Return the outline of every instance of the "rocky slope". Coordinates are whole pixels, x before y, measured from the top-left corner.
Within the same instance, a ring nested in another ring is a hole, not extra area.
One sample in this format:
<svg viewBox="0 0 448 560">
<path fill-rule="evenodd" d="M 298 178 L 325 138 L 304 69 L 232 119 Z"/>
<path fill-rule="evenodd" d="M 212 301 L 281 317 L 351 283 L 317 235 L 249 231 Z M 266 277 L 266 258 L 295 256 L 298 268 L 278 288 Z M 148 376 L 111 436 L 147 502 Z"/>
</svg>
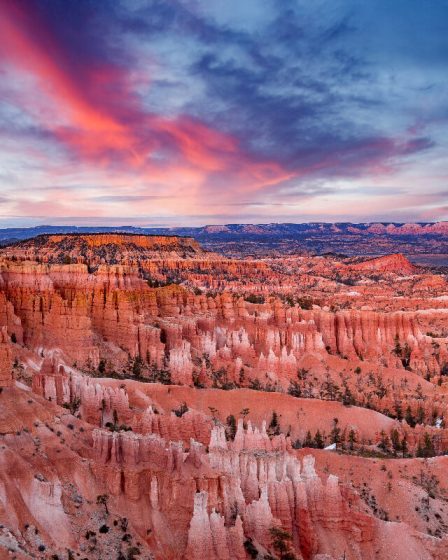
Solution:
<svg viewBox="0 0 448 560">
<path fill-rule="evenodd" d="M 315 257 L 231 260 L 203 251 L 194 240 L 180 238 L 85 234 L 43 237 L 6 248 L 0 253 L 0 462 L 0 548 L 19 558 L 114 558 L 197 559 L 302 558 L 307 560 L 445 558 L 448 553 L 447 489 L 442 475 L 448 448 L 446 377 L 448 371 L 446 278 L 412 266 L 404 257 L 395 255 L 373 261 Z M 334 445 L 337 452 L 321 448 Z"/>
<path fill-rule="evenodd" d="M 146 386 L 143 398 L 138 382 L 120 389 L 103 382 L 95 387 L 85 378 L 74 379 L 81 396 L 80 408 L 65 409 L 20 387 L 5 389 L 1 395 L 0 429 L 2 434 L 2 486 L 0 543 L 19 558 L 42 557 L 51 554 L 62 558 L 79 555 L 91 558 L 118 558 L 131 556 L 147 558 L 178 558 L 243 559 L 274 553 L 272 529 L 279 526 L 292 537 L 291 546 L 296 558 L 391 558 L 445 558 L 448 551 L 445 524 L 445 486 L 442 475 L 446 459 L 438 458 L 425 465 L 418 459 L 402 460 L 398 465 L 404 472 L 387 465 L 384 475 L 376 459 L 357 459 L 358 463 L 343 455 L 334 463 L 331 451 L 293 451 L 289 437 L 269 434 L 264 423 L 255 426 L 241 417 L 233 436 L 227 436 L 223 425 L 193 407 L 179 416 L 160 403 L 180 403 L 168 391 L 152 393 L 152 385 Z M 134 413 L 125 400 L 146 404 L 144 429 L 115 426 Z M 97 402 L 107 401 L 100 423 L 89 422 L 88 402 L 95 393 Z M 246 393 L 244 402 L 252 407 L 254 420 L 266 407 L 266 401 L 260 406 Z M 169 442 L 169 431 L 173 437 L 190 434 L 188 443 Z M 151 427 L 166 425 L 166 437 Z M 116 420 L 109 413 L 111 404 L 118 411 Z M 414 503 L 425 508 L 421 513 L 414 510 Z M 405 540 L 405 545 L 397 543 L 397 533 Z M 386 476 L 389 468 L 394 468 L 391 477 Z M 415 502 L 406 492 L 416 494 Z M 391 483 L 381 485 L 383 477 Z M 150 418 L 159 416 L 156 425 Z"/>
<path fill-rule="evenodd" d="M 366 271 L 386 273 L 407 274 L 412 274 L 417 271 L 416 267 L 404 256 L 400 254 L 393 255 L 389 255 L 366 260 L 352 266 L 355 271 Z"/>
</svg>

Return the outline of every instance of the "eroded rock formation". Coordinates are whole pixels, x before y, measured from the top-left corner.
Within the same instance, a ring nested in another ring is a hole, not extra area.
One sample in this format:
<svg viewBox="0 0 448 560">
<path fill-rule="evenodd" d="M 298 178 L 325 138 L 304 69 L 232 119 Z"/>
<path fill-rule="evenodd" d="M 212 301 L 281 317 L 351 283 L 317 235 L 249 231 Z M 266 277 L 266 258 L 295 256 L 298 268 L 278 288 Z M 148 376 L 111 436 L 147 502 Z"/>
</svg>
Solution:
<svg viewBox="0 0 448 560">
<path fill-rule="evenodd" d="M 158 559 L 217 560 L 280 557 L 278 538 L 296 559 L 443 559 L 448 555 L 445 467 L 448 444 L 446 389 L 447 362 L 447 279 L 414 267 L 400 254 L 371 260 L 306 257 L 231 260 L 202 250 L 192 239 L 117 235 L 45 236 L 0 251 L 0 545 L 20 557 L 78 554 L 92 559 L 139 556 Z"/>
</svg>

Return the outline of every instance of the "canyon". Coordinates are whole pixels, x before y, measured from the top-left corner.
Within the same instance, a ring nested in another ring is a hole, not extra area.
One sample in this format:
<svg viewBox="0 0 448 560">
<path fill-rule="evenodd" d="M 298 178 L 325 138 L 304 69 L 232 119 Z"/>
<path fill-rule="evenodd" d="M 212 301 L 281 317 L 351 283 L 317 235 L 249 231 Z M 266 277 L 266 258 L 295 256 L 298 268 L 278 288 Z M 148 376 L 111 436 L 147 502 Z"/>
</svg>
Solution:
<svg viewBox="0 0 448 560">
<path fill-rule="evenodd" d="M 117 232 L 47 233 L 0 248 L 0 558 L 206 560 L 270 560 L 443 559 L 448 557 L 448 381 L 448 280 L 443 268 L 422 267 L 399 252 L 380 255 L 295 252 L 268 245 L 251 256 L 250 244 L 242 252 L 231 238 L 225 251 L 212 251 L 192 237 Z M 447 236 L 442 224 L 397 226 L 374 224 L 351 233 L 372 236 Z M 206 235 L 240 234 L 220 228 Z M 343 243 L 348 231 L 331 231 Z M 254 227 L 246 235 L 264 235 Z"/>
</svg>

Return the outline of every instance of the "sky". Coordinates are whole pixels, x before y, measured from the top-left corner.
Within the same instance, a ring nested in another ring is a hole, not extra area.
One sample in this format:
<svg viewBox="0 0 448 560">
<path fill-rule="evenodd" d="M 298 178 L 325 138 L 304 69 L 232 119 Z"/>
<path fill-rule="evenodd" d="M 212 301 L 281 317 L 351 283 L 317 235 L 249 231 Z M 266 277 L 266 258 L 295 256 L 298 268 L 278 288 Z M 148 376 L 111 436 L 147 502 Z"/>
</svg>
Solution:
<svg viewBox="0 0 448 560">
<path fill-rule="evenodd" d="M 46 224 L 171 226 L 234 223 L 377 221 L 432 221 L 448 219 L 448 0 L 0 0 L 0 227 Z"/>
</svg>

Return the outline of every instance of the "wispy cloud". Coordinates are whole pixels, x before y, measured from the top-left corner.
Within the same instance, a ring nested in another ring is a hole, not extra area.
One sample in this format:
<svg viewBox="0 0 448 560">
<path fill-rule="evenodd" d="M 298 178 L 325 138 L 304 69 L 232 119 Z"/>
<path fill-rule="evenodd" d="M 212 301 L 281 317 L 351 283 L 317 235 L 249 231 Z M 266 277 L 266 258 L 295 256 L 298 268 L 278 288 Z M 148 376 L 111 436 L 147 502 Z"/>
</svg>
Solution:
<svg viewBox="0 0 448 560">
<path fill-rule="evenodd" d="M 426 207 L 409 211 L 445 215 L 436 208 L 447 181 L 438 176 L 428 190 L 423 169 L 430 169 L 439 152 L 448 142 L 445 94 L 447 81 L 444 63 L 448 54 L 448 39 L 440 23 L 448 18 L 448 6 L 437 2 L 430 11 L 417 2 L 375 2 L 374 6 L 349 0 L 328 5 L 303 1 L 229 2 L 223 3 L 182 0 L 113 1 L 7 0 L 0 5 L 0 138 L 1 192 L 7 215 L 47 215 L 50 220 L 72 215 L 74 206 L 86 220 L 95 215 L 113 219 L 124 210 L 137 220 L 149 215 L 225 220 L 222 209 L 234 207 L 238 220 L 248 216 L 247 209 L 258 208 L 262 219 L 271 207 L 276 215 L 288 217 L 297 210 L 295 204 L 309 205 L 300 215 L 314 215 L 319 204 L 322 216 L 335 215 L 352 195 L 353 211 L 368 213 L 374 199 L 379 205 L 384 197 L 394 197 L 403 208 L 414 205 L 409 194 L 436 193 L 425 198 Z M 408 180 L 411 174 L 421 178 L 421 185 Z"/>
</svg>

